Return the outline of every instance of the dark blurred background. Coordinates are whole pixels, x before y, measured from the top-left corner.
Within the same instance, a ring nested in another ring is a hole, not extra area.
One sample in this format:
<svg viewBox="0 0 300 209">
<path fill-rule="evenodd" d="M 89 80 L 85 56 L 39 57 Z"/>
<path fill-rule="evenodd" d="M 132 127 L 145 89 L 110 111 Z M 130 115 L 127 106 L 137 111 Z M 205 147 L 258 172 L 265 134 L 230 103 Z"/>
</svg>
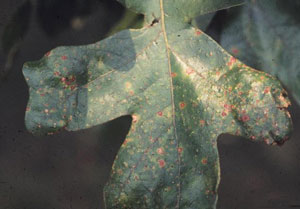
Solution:
<svg viewBox="0 0 300 209">
<path fill-rule="evenodd" d="M 36 137 L 27 132 L 24 125 L 24 117 L 26 105 L 28 98 L 28 88 L 21 71 L 24 62 L 40 59 L 46 52 L 58 46 L 65 45 L 79 45 L 92 43 L 100 40 L 124 28 L 133 27 L 141 27 L 142 17 L 124 9 L 121 5 L 112 0 L 0 0 L 0 7 L 0 114 L 0 209 L 103 209 L 102 189 L 108 179 L 113 160 L 130 126 L 131 116 L 123 117 L 103 125 L 86 130 L 75 132 L 63 132 L 52 136 Z M 260 209 L 264 208 L 277 209 L 300 208 L 300 108 L 294 101 L 290 109 L 294 124 L 295 130 L 291 139 L 283 147 L 273 147 L 258 143 L 254 143 L 242 138 L 225 135 L 219 137 L 219 147 L 221 166 L 221 183 L 219 189 L 219 196 L 218 209 Z M 215 15 L 206 30 L 210 35 L 218 41 L 226 11 L 221 11 Z"/>
</svg>

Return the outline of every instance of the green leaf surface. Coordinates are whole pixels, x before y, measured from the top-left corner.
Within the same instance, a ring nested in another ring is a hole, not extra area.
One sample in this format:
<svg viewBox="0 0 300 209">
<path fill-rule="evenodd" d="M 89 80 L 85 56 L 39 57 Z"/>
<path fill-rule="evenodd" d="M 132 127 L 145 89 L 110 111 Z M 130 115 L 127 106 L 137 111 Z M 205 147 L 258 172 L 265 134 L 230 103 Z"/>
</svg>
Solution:
<svg viewBox="0 0 300 209">
<path fill-rule="evenodd" d="M 300 62 L 299 58 L 300 36 L 300 28 L 299 30 L 300 18 L 299 12 L 300 6 L 300 2 L 291 0 L 285 1 L 275 0 L 262 0 L 258 1 L 249 1 L 245 6 L 238 8 L 230 9 L 223 33 L 221 37 L 221 45 L 235 56 L 247 64 L 251 66 L 269 73 L 279 78 L 283 84 L 287 86 L 292 93 L 297 102 L 300 104 Z"/>
<path fill-rule="evenodd" d="M 166 17 L 171 17 L 169 18 L 175 19 L 180 22 L 184 21 L 185 22 L 191 22 L 193 18 L 197 16 L 213 12 L 219 10 L 243 4 L 245 0 L 191 0 L 187 1 L 183 0 L 168 0 L 163 2 Z M 161 8 L 159 0 L 149 0 L 145 1 L 135 0 L 117 0 L 125 6 L 139 13 L 145 14 L 146 18 L 150 22 L 155 18 L 159 19 L 161 16 Z"/>
<path fill-rule="evenodd" d="M 199 30 L 192 27 L 189 23 L 176 22 L 169 16 L 180 3 L 171 5 L 168 1 L 149 1 L 145 5 L 160 9 L 159 22 L 137 30 L 125 30 L 95 44 L 72 47 L 59 47 L 46 54 L 40 61 L 25 63 L 23 71 L 30 88 L 30 97 L 26 115 L 26 124 L 28 129 L 35 133 L 53 133 L 61 129 L 76 130 L 87 128 L 106 122 L 124 115 L 132 115 L 132 124 L 129 132 L 116 157 L 111 173 L 111 177 L 104 190 L 105 207 L 111 209 L 152 209 L 156 208 L 211 209 L 216 207 L 218 185 L 220 178 L 217 138 L 221 133 L 229 133 L 272 144 L 283 143 L 288 137 L 291 127 L 291 120 L 286 108 L 290 104 L 279 82 L 271 76 L 248 67 L 231 56 L 209 37 Z M 137 6 L 142 1 L 131 1 Z"/>
</svg>

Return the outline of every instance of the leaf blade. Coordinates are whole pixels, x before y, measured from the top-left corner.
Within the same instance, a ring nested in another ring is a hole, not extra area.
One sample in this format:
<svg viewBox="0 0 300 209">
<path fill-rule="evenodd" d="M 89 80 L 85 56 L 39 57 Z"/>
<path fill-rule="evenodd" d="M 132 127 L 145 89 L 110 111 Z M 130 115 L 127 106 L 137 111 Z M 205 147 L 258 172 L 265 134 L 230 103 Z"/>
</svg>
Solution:
<svg viewBox="0 0 300 209">
<path fill-rule="evenodd" d="M 106 208 L 216 208 L 217 190 L 219 179 L 219 164 L 216 140 L 221 133 L 230 133 L 247 137 L 253 140 L 260 140 L 272 144 L 281 143 L 288 138 L 291 127 L 290 117 L 286 109 L 290 102 L 283 95 L 284 91 L 278 81 L 271 76 L 248 67 L 228 54 L 215 42 L 201 31 L 181 22 L 174 25 L 174 20 L 167 15 L 168 9 L 160 0 L 160 23 L 137 31 L 127 31 L 128 46 L 124 43 L 120 43 L 122 32 L 111 38 L 100 42 L 94 51 L 88 53 L 87 63 L 82 62 L 85 56 L 74 57 L 62 65 L 76 72 L 82 70 L 89 76 L 99 81 L 85 97 L 89 101 L 113 95 L 116 100 L 104 101 L 103 105 L 112 105 L 107 109 L 99 103 L 85 105 L 84 113 L 91 112 L 89 116 L 77 114 L 78 120 L 82 120 L 79 125 L 69 126 L 71 131 L 95 125 L 125 114 L 132 114 L 133 122 L 131 128 L 114 162 L 110 180 L 104 189 Z M 34 63 L 39 70 L 32 71 L 48 75 L 45 67 L 47 60 L 40 63 Z M 93 55 L 98 56 L 96 60 L 105 58 L 102 67 L 98 68 L 93 65 Z M 26 74 L 30 77 L 28 81 L 31 86 L 41 85 L 34 76 Z M 101 80 L 101 76 L 116 73 L 109 81 Z M 57 59 L 48 58 L 55 68 Z M 129 57 L 133 58 L 128 67 L 125 62 Z M 132 99 L 120 102 L 125 95 Z M 106 84 L 107 88 L 97 89 L 97 86 Z M 72 53 L 74 47 L 66 51 Z M 105 56 L 101 58 L 101 52 L 105 52 Z M 49 129 L 46 123 L 43 129 Z M 48 117 L 42 117 L 41 122 Z M 91 76 L 87 70 L 91 70 Z M 62 106 L 65 102 L 59 102 Z M 59 52 L 59 57 L 63 58 Z M 25 66 L 25 76 L 27 71 Z M 32 115 L 33 120 L 36 115 Z"/>
<path fill-rule="evenodd" d="M 244 4 L 244 0 L 225 0 L 219 1 L 221 0 L 207 1 L 201 0 L 189 1 L 175 0 L 173 1 L 164 1 L 162 2 L 164 6 L 168 12 L 168 16 L 181 22 L 189 22 L 197 16 L 205 14 L 210 13 L 223 9 L 241 5 Z M 148 0 L 147 2 L 135 0 L 117 0 L 121 3 L 126 7 L 131 9 L 138 13 L 145 14 L 147 20 L 151 23 L 152 19 L 161 17 L 160 0 Z"/>
<path fill-rule="evenodd" d="M 236 53 L 232 53 L 232 54 L 246 63 L 251 66 L 262 70 L 278 77 L 289 90 L 291 90 L 292 94 L 299 104 L 300 99 L 300 86 L 298 69 L 299 63 L 297 58 L 297 50 L 299 41 L 297 39 L 299 33 L 297 17 L 297 12 L 292 10 L 299 8 L 299 4 L 296 2 L 291 2 L 285 6 L 279 1 L 275 1 L 263 0 L 265 1 L 251 2 L 249 1 L 244 7 L 239 10 L 233 10 L 231 11 L 223 34 L 221 38 L 221 44 L 228 50 Z"/>
</svg>

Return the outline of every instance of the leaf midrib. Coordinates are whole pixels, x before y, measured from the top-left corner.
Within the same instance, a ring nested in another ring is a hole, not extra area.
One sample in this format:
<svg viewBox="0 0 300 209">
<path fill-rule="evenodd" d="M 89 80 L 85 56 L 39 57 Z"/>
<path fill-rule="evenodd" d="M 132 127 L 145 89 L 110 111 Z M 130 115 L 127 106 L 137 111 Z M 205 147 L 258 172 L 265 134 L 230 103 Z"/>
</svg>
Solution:
<svg viewBox="0 0 300 209">
<path fill-rule="evenodd" d="M 170 84 L 170 93 L 171 97 L 172 113 L 172 117 L 174 129 L 174 133 L 176 144 L 177 149 L 175 150 L 178 150 L 179 146 L 179 142 L 177 134 L 176 124 L 175 117 L 175 109 L 173 85 L 172 75 L 172 71 L 170 55 L 170 47 L 168 41 L 167 33 L 166 32 L 165 21 L 164 17 L 165 17 L 163 2 L 163 0 L 158 0 L 160 1 L 161 21 L 161 26 L 165 43 L 166 47 L 166 51 L 168 60 L 168 65 Z M 181 185 L 180 178 L 181 172 L 180 168 L 181 164 L 181 159 L 179 154 L 177 151 L 178 170 L 178 176 L 179 174 L 178 183 L 178 190 L 177 199 L 176 208 L 179 208 L 180 204 L 181 189 Z"/>
</svg>

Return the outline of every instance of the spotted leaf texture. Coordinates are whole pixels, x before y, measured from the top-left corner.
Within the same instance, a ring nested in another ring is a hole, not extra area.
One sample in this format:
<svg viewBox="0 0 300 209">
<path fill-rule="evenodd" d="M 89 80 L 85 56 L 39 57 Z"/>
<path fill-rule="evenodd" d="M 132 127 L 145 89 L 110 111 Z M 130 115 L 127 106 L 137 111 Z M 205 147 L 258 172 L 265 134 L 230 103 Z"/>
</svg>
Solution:
<svg viewBox="0 0 300 209">
<path fill-rule="evenodd" d="M 24 74 L 30 87 L 30 97 L 26 115 L 26 125 L 33 133 L 53 133 L 61 129 L 76 130 L 88 128 L 106 122 L 124 115 L 132 115 L 132 124 L 130 130 L 117 155 L 111 173 L 111 177 L 104 190 L 105 207 L 111 209 L 161 209 L 165 208 L 196 209 L 211 209 L 216 207 L 218 185 L 220 172 L 217 145 L 217 137 L 224 132 L 247 137 L 252 140 L 264 141 L 269 144 L 282 144 L 288 137 L 291 127 L 291 120 L 286 108 L 289 104 L 286 94 L 277 80 L 268 74 L 257 71 L 245 65 L 224 51 L 216 42 L 199 30 L 192 27 L 189 21 L 174 21 L 174 16 L 183 1 L 151 0 L 145 2 L 128 0 L 122 2 L 127 6 L 140 12 L 149 13 L 145 8 L 153 9 L 159 22 L 137 30 L 125 30 L 95 44 L 72 47 L 59 47 L 46 54 L 40 61 L 24 64 Z M 209 4 L 223 2 L 229 3 L 232 1 L 202 1 L 185 1 L 189 6 L 197 3 L 200 14 Z M 219 4 L 215 10 L 222 8 Z M 177 18 L 182 17 L 178 13 Z"/>
<path fill-rule="evenodd" d="M 300 18 L 299 12 L 300 6 L 300 2 L 292 0 L 285 1 L 273 0 L 249 1 L 244 6 L 229 10 L 228 18 L 226 22 L 224 30 L 221 37 L 221 45 L 235 56 L 250 66 L 260 69 L 277 77 L 289 88 L 297 102 L 300 104 L 300 62 L 299 58 L 300 36 L 300 28 L 299 30 Z"/>
</svg>

